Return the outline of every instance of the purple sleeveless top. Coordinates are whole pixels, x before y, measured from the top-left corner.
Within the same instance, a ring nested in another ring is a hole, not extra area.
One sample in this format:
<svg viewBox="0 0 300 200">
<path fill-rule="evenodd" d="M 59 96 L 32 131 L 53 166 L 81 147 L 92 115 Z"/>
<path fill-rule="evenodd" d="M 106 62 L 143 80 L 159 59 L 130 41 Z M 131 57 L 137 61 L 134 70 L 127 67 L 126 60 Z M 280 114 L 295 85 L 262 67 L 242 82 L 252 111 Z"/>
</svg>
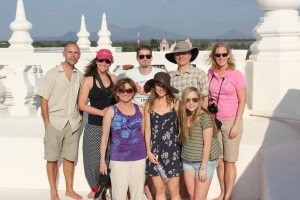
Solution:
<svg viewBox="0 0 300 200">
<path fill-rule="evenodd" d="M 142 159 L 146 158 L 146 148 L 143 134 L 142 133 L 142 115 L 139 108 L 137 104 L 134 104 L 135 110 L 135 114 L 130 116 L 129 115 L 125 115 L 118 109 L 116 105 L 113 105 L 114 112 L 114 116 L 112 120 L 111 129 L 111 154 L 110 159 L 114 161 L 133 161 Z"/>
</svg>

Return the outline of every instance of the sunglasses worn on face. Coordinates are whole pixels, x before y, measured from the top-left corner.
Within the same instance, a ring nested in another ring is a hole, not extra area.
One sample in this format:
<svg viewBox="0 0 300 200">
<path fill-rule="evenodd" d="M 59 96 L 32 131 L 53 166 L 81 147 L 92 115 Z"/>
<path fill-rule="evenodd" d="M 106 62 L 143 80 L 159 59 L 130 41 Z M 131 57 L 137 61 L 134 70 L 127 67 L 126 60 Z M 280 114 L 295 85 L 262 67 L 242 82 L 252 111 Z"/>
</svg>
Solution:
<svg viewBox="0 0 300 200">
<path fill-rule="evenodd" d="M 104 62 L 107 64 L 110 64 L 112 62 L 107 59 L 97 59 L 97 61 L 101 63 Z"/>
<path fill-rule="evenodd" d="M 220 56 L 225 57 L 226 57 L 230 54 L 229 53 L 225 53 L 219 54 L 221 53 L 215 53 L 215 57 L 222 57 Z"/>
<path fill-rule="evenodd" d="M 151 59 L 152 57 L 152 55 L 151 54 L 147 54 L 145 55 L 141 55 L 137 56 L 140 58 L 138 59 L 144 59 L 146 56 L 147 59 Z"/>
<path fill-rule="evenodd" d="M 119 89 L 118 92 L 122 94 L 127 93 L 128 94 L 132 94 L 133 93 L 133 89 L 131 88 L 127 89 Z"/>
<path fill-rule="evenodd" d="M 200 100 L 197 98 L 187 98 L 186 101 L 186 103 L 188 103 L 192 101 L 192 102 L 196 103 Z"/>
</svg>

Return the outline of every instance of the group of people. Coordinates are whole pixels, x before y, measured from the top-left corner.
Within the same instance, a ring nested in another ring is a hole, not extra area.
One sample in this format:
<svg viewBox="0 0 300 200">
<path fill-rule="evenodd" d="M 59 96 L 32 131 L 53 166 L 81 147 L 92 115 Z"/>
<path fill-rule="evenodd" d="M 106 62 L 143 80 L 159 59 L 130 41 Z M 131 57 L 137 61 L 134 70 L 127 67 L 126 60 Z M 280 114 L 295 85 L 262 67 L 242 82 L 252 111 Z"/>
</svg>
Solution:
<svg viewBox="0 0 300 200">
<path fill-rule="evenodd" d="M 80 50 L 76 44 L 70 43 L 64 49 L 63 54 L 65 61 L 60 65 L 48 72 L 38 94 L 41 98 L 41 107 L 45 128 L 45 158 L 47 162 L 47 173 L 50 186 L 51 200 L 59 200 L 56 184 L 58 167 L 57 163 L 60 155 L 63 159 L 63 168 L 66 184 L 66 195 L 75 199 L 83 198 L 73 190 L 74 164 L 77 160 L 80 133 L 79 129 L 82 119 L 82 111 L 88 113 L 88 122 L 84 128 L 83 143 L 83 155 L 85 175 L 91 190 L 87 198 L 94 198 L 101 185 L 100 174 L 109 175 L 111 180 L 112 199 L 131 199 L 142 200 L 146 195 L 148 199 L 166 199 L 166 187 L 168 187 L 170 198 L 176 200 L 187 196 L 191 199 L 206 199 L 213 175 L 216 168 L 220 184 L 221 193 L 217 200 L 227 200 L 231 198 L 236 176 L 236 168 L 235 163 L 238 159 L 239 149 L 243 129 L 242 124 L 242 117 L 246 100 L 246 85 L 244 77 L 235 67 L 235 62 L 230 48 L 225 43 L 216 43 L 213 47 L 208 59 L 211 65 L 208 74 L 190 64 L 198 57 L 199 49 L 190 47 L 186 41 L 181 41 L 176 44 L 173 51 L 166 54 L 166 59 L 179 67 L 171 73 L 151 66 L 152 56 L 152 49 L 148 46 L 142 45 L 137 49 L 136 56 L 139 66 L 125 72 L 124 78 L 118 79 L 108 71 L 113 61 L 113 56 L 111 51 L 107 49 L 98 50 L 96 57 L 86 66 L 84 75 L 74 67 L 80 57 Z"/>
</svg>

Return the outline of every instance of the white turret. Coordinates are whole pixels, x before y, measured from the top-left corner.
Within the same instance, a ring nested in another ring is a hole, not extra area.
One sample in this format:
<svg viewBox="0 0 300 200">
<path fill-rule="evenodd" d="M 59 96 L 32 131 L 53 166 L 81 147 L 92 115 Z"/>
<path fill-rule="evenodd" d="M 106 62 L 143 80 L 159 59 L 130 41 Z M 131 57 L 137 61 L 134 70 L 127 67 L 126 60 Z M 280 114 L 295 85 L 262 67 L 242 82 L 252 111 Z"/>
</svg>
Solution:
<svg viewBox="0 0 300 200">
<path fill-rule="evenodd" d="M 298 102 L 299 98 L 300 82 L 299 76 L 300 72 L 299 64 L 300 62 L 300 24 L 298 10 L 300 7 L 300 0 L 257 0 L 258 5 L 265 13 L 253 31 L 257 41 L 251 45 L 250 49 L 252 53 L 246 65 L 248 102 L 249 110 L 252 115 L 285 119 L 300 120 L 300 107 Z"/>
<path fill-rule="evenodd" d="M 97 43 L 98 45 L 98 47 L 103 48 L 112 48 L 112 43 L 110 39 L 111 33 L 108 29 L 107 26 L 106 18 L 106 14 L 104 13 L 102 17 L 102 22 L 101 29 L 98 33 L 99 39 Z"/>
<path fill-rule="evenodd" d="M 177 43 L 176 44 L 176 39 L 174 43 L 175 44 L 172 44 L 169 50 L 170 51 L 174 51 L 174 49 Z"/>
<path fill-rule="evenodd" d="M 15 20 L 10 24 L 10 28 L 13 32 L 12 36 L 8 41 L 11 45 L 10 44 L 9 48 L 15 50 L 29 51 L 33 51 L 34 47 L 31 45 L 33 41 L 33 40 L 30 35 L 29 32 L 32 28 L 32 24 L 28 21 L 27 21 L 24 7 L 23 0 L 18 0 L 17 4 L 16 15 Z"/>
<path fill-rule="evenodd" d="M 86 49 L 90 48 L 90 45 L 91 43 L 88 38 L 89 38 L 90 34 L 87 30 L 86 27 L 85 19 L 84 15 L 82 15 L 81 20 L 81 25 L 80 30 L 77 34 L 78 39 L 77 43 L 80 48 L 82 48 Z"/>
</svg>

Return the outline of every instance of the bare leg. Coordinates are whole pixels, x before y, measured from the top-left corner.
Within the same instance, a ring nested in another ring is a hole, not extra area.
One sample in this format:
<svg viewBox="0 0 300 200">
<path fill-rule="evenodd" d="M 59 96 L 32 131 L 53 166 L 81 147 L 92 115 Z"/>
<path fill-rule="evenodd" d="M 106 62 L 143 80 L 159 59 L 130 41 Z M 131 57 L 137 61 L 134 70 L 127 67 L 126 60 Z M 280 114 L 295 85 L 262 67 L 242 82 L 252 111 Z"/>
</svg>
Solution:
<svg viewBox="0 0 300 200">
<path fill-rule="evenodd" d="M 166 188 L 161 177 L 159 176 L 154 176 L 152 177 L 153 183 L 154 185 L 156 190 L 156 194 L 155 199 L 158 200 L 166 200 Z"/>
<path fill-rule="evenodd" d="M 194 198 L 195 186 L 195 172 L 193 171 L 184 171 L 184 178 L 187 189 L 188 192 L 191 200 L 195 199 Z"/>
<path fill-rule="evenodd" d="M 52 162 L 48 161 L 47 162 L 46 166 L 48 179 L 50 186 L 50 190 L 51 200 L 59 200 L 59 197 L 57 192 L 56 183 L 58 169 L 57 165 L 57 161 Z"/>
<path fill-rule="evenodd" d="M 226 161 L 224 162 L 225 166 L 225 193 L 224 200 L 230 200 L 232 195 L 232 193 L 234 186 L 236 178 L 236 167 L 235 162 L 228 162 Z"/>
<path fill-rule="evenodd" d="M 182 199 L 187 198 L 189 196 L 185 183 L 184 179 L 184 175 L 182 174 L 181 173 L 179 183 L 180 195 Z"/>
<path fill-rule="evenodd" d="M 168 185 L 170 193 L 171 200 L 181 200 L 179 192 L 179 177 L 172 177 L 174 178 L 170 178 L 168 182 Z"/>
<path fill-rule="evenodd" d="M 206 200 L 207 198 L 208 191 L 211 184 L 212 179 L 208 179 L 204 182 L 200 182 L 199 179 L 196 179 L 195 182 L 196 182 L 195 187 L 195 193 L 194 200 Z"/>
<path fill-rule="evenodd" d="M 224 172 L 225 170 L 224 161 L 223 159 L 219 159 L 217 170 L 217 173 L 219 181 L 221 192 L 220 196 L 217 198 L 213 200 L 223 200 L 225 192 L 225 184 L 224 180 L 225 172 Z"/>
<path fill-rule="evenodd" d="M 147 197 L 148 200 L 153 200 L 152 191 L 153 183 L 151 177 L 147 176 L 146 175 L 146 179 L 144 188 L 144 192 Z"/>
<path fill-rule="evenodd" d="M 66 190 L 65 195 L 72 198 L 76 200 L 82 200 L 82 196 L 76 193 L 73 189 L 74 171 L 74 162 L 63 159 L 63 168 L 66 184 Z"/>
</svg>

